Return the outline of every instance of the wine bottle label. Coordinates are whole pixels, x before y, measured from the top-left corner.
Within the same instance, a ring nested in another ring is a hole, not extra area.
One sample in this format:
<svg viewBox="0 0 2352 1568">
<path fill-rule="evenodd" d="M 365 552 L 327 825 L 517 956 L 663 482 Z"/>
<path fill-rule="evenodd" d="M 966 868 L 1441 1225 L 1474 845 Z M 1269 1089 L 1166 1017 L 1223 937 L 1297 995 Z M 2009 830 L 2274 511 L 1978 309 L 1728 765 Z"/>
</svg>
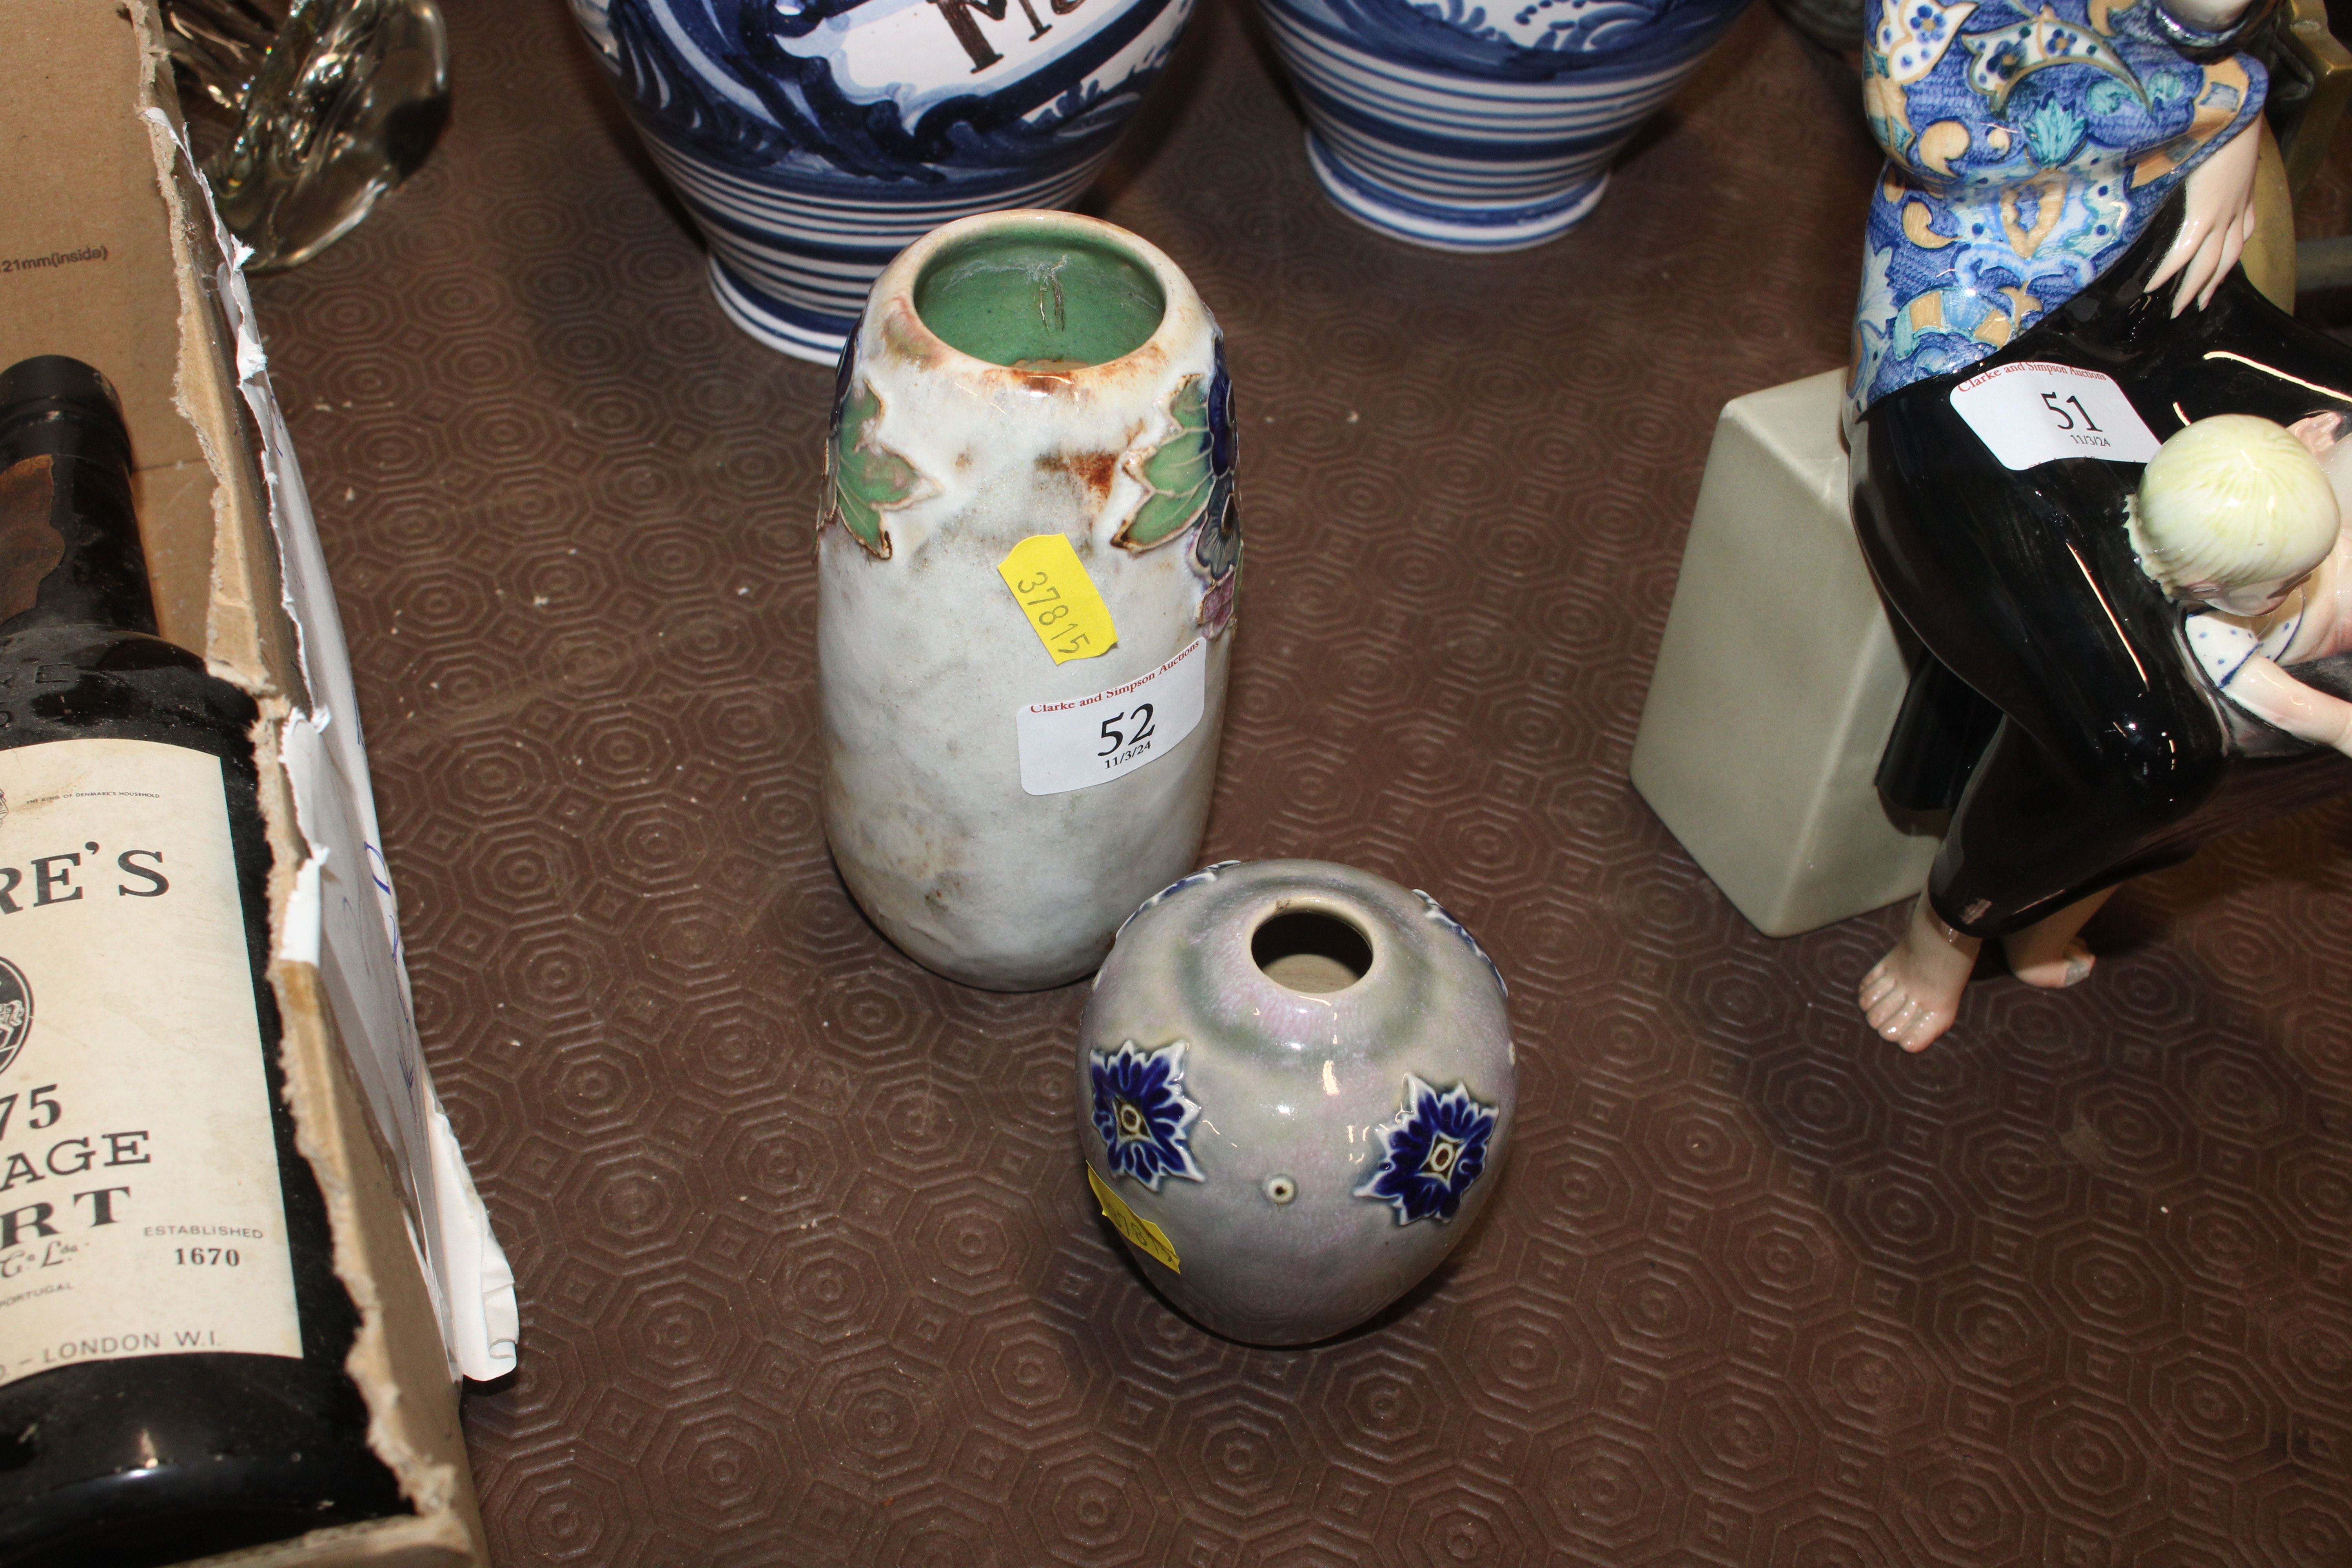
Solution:
<svg viewBox="0 0 2352 1568">
<path fill-rule="evenodd" d="M 198 1351 L 299 1356 L 299 1332 L 268 1096 L 220 761 L 201 752 L 142 741 L 89 738 L 0 751 L 0 1384 L 79 1363 Z"/>
</svg>

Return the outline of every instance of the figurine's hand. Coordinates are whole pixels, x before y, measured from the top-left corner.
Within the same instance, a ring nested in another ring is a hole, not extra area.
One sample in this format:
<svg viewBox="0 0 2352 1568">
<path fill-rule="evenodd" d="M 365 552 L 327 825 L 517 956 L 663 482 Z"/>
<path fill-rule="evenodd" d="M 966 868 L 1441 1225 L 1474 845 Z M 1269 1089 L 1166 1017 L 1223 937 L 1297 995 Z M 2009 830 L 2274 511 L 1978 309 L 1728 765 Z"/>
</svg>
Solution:
<svg viewBox="0 0 2352 1568">
<path fill-rule="evenodd" d="M 2231 679 L 2226 689 L 2230 698 L 2249 711 L 2293 735 L 2352 754 L 2352 704 L 2298 681 L 2270 658 L 2257 655 L 2248 659 Z"/>
<path fill-rule="evenodd" d="M 2254 175 L 2260 151 L 2259 132 L 2252 123 L 2217 149 L 2186 178 L 2184 219 L 2172 247 L 2147 287 L 2150 294 L 2178 271 L 2172 313 L 2177 318 L 2194 301 L 2201 310 L 2238 259 L 2254 226 Z"/>
<path fill-rule="evenodd" d="M 2326 470 L 2330 461 L 2330 455 L 2337 446 L 2343 444 L 2346 435 L 2346 416 L 2333 410 L 2311 415 L 2286 427 Z"/>
</svg>

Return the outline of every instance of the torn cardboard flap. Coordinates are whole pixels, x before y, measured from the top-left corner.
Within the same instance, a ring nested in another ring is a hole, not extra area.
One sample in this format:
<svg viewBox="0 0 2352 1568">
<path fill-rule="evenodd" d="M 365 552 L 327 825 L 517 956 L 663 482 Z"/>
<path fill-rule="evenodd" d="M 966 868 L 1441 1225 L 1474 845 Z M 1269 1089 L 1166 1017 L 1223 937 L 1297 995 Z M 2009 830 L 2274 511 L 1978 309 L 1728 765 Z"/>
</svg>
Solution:
<svg viewBox="0 0 2352 1568">
<path fill-rule="evenodd" d="M 239 264 L 244 248 L 222 225 L 179 129 L 161 107 L 144 109 L 161 159 L 174 160 L 202 205 L 188 219 L 209 226 L 218 257 L 210 290 L 229 329 L 236 374 L 257 436 L 282 605 L 295 635 L 294 658 L 310 704 L 285 716 L 279 756 L 291 785 L 307 857 L 299 870 L 300 896 L 289 897 L 279 928 L 279 956 L 317 964 L 369 1104 L 390 1143 L 422 1249 L 453 1373 L 486 1381 L 514 1370 L 520 1323 L 513 1279 L 423 1060 L 398 932 L 395 895 L 379 837 L 348 651 L 299 463 L 268 376 L 267 359 Z"/>
<path fill-rule="evenodd" d="M 240 1568 L 392 1564 L 447 1568 L 486 1561 L 453 1374 L 492 1378 L 514 1367 L 518 1320 L 512 1280 L 421 1057 L 344 643 L 317 534 L 239 271 L 183 141 L 153 0 L 111 5 L 0 0 L 0 365 L 37 353 L 68 353 L 100 367 L 121 392 L 136 463 L 134 487 L 162 632 L 256 697 L 264 718 L 255 735 L 264 816 L 275 859 L 270 889 L 278 953 L 270 973 L 284 1024 L 282 1056 L 299 1147 L 317 1175 L 334 1232 L 335 1267 L 362 1316 L 347 1366 L 368 1405 L 371 1439 L 416 1512 L 331 1530 L 234 1556 Z"/>
</svg>

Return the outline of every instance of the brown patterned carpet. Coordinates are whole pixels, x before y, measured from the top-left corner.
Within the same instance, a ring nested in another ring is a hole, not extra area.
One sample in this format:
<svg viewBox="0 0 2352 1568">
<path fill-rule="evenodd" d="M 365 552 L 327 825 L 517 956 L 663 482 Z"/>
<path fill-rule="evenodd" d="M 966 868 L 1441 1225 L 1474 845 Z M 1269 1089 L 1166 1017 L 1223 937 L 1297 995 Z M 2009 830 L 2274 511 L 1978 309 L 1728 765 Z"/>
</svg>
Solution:
<svg viewBox="0 0 2352 1568">
<path fill-rule="evenodd" d="M 1948 1044 L 1909 1059 L 1869 1037 L 1850 999 L 1896 912 L 1776 943 L 1744 924 L 1631 792 L 1623 773 L 1716 411 L 1727 398 L 1841 363 L 1874 154 L 1851 71 L 1758 6 L 1626 158 L 1595 220 L 1562 243 L 1516 257 L 1457 259 L 1383 242 L 1321 201 L 1254 25 L 1234 0 L 1212 0 L 1100 211 L 1173 254 L 1225 325 L 1242 412 L 1250 544 L 1225 765 L 1203 858 L 1306 856 L 1351 862 L 1436 894 L 1471 923 L 1511 979 L 1523 1078 L 1519 1139 L 1494 1205 L 1434 1285 L 1370 1330 L 1307 1352 L 1252 1351 L 1199 1332 L 1150 1294 L 1094 1213 L 1074 1150 L 1069 1059 L 1083 990 L 994 996 L 930 977 L 874 935 L 835 880 L 817 821 L 810 536 L 831 376 L 755 347 L 709 301 L 699 255 L 555 0 L 453 4 L 459 108 L 432 164 L 348 242 L 256 291 L 351 631 L 428 1052 L 521 1282 L 522 1371 L 468 1402 L 467 1432 L 500 1564 L 1252 1565 L 2352 1563 L 2352 806 L 2280 822 L 2126 892 L 2090 931 L 2107 956 L 2088 990 L 2054 995 L 1982 979 Z"/>
</svg>

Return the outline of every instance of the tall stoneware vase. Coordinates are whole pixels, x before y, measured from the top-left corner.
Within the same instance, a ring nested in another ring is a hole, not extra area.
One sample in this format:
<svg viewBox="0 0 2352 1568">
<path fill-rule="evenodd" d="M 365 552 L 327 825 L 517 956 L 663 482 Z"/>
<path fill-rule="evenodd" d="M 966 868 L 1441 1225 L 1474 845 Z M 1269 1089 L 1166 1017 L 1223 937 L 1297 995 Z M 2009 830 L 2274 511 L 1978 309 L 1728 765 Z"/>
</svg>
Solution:
<svg viewBox="0 0 2352 1568">
<path fill-rule="evenodd" d="M 575 16 L 659 167 L 710 245 L 710 279 L 719 306 L 739 326 L 770 346 L 803 359 L 833 363 L 877 273 L 903 247 L 939 224 L 988 210 L 1059 206 L 1076 198 L 1108 156 L 1172 54 L 1196 0 L 571 0 Z"/>
<path fill-rule="evenodd" d="M 963 983 L 1007 991 L 1058 985 L 1097 967 L 1119 921 L 1144 898 L 1195 865 L 1217 758 L 1241 550 L 1228 384 L 1213 318 L 1182 274 L 1158 248 L 1112 226 L 1060 212 L 988 214 L 946 226 L 908 247 L 878 278 L 841 367 L 818 543 L 818 636 L 827 834 L 844 882 L 882 933 L 923 964 Z"/>
</svg>

